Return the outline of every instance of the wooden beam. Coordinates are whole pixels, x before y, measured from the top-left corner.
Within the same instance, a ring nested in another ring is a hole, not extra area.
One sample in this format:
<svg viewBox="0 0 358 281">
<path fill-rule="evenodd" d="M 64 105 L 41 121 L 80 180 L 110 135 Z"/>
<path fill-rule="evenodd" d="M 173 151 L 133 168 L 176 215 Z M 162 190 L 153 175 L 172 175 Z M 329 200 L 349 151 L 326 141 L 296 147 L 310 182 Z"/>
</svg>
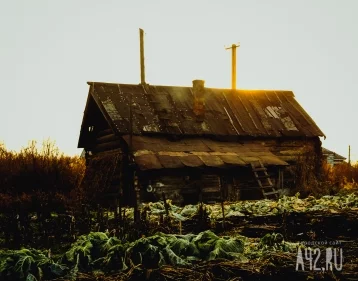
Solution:
<svg viewBox="0 0 358 281">
<path fill-rule="evenodd" d="M 96 138 L 96 143 L 99 144 L 115 141 L 119 140 L 119 137 L 112 133 L 113 134 L 110 134 L 99 137 Z"/>
<path fill-rule="evenodd" d="M 107 151 L 109 150 L 113 150 L 121 147 L 121 143 L 118 141 L 111 141 L 106 143 L 98 144 L 92 148 L 92 152 L 96 153 L 101 152 Z"/>
<path fill-rule="evenodd" d="M 111 129 L 104 129 L 106 130 L 102 130 L 97 133 L 97 137 L 101 137 L 109 134 L 113 134 L 113 130 Z"/>
</svg>

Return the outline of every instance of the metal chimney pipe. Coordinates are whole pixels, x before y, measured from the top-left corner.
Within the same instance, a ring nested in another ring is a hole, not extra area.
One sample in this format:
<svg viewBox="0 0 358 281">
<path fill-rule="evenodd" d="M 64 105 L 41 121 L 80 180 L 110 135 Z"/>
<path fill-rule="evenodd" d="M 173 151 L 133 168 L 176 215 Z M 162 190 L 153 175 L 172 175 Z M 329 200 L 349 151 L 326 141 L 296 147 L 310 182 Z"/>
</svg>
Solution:
<svg viewBox="0 0 358 281">
<path fill-rule="evenodd" d="M 144 56 L 144 33 L 143 29 L 140 28 L 139 30 L 140 34 L 140 68 L 141 80 L 141 84 L 145 84 L 145 73 Z"/>
<path fill-rule="evenodd" d="M 236 90 L 236 81 L 237 77 L 236 70 L 236 62 L 237 60 L 236 55 L 236 51 L 237 47 L 240 47 L 240 44 L 232 44 L 232 46 L 225 49 L 232 49 L 232 89 L 235 90 Z"/>
</svg>

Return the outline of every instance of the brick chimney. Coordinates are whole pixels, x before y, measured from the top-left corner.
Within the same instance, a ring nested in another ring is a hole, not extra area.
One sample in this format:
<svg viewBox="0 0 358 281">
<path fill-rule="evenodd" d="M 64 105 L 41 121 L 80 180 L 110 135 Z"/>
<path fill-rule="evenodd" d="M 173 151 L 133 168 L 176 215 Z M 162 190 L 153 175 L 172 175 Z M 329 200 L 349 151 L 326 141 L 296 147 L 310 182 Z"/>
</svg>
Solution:
<svg viewBox="0 0 358 281">
<path fill-rule="evenodd" d="M 205 90 L 204 86 L 205 82 L 204 80 L 194 80 L 192 81 L 193 85 L 193 93 L 194 97 L 193 110 L 194 114 L 199 118 L 203 118 L 205 114 Z"/>
</svg>

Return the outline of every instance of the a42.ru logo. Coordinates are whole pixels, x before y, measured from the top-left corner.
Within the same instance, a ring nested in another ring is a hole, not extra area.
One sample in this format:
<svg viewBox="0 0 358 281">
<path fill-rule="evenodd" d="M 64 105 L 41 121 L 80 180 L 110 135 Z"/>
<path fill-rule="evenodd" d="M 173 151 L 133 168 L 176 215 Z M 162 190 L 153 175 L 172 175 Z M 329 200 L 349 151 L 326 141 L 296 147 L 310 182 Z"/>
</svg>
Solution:
<svg viewBox="0 0 358 281">
<path fill-rule="evenodd" d="M 322 252 L 320 248 L 312 248 L 298 248 L 296 264 L 296 271 L 306 271 L 310 270 L 319 271 L 332 271 L 334 270 L 341 271 L 343 267 L 343 248 L 327 248 L 322 250 Z"/>
</svg>

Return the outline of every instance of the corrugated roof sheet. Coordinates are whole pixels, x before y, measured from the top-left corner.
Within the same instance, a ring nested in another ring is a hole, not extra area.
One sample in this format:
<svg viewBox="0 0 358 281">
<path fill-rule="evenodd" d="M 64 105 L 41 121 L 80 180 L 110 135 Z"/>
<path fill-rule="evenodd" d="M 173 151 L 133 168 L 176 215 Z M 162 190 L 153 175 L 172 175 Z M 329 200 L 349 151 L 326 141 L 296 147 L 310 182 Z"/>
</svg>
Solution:
<svg viewBox="0 0 358 281">
<path fill-rule="evenodd" d="M 100 108 L 102 112 L 111 123 L 112 128 L 119 134 L 129 134 L 129 106 L 130 94 L 133 102 L 133 131 L 134 135 L 157 134 L 165 134 L 191 136 L 200 135 L 231 136 L 262 136 L 266 137 L 299 136 L 311 137 L 324 135 L 311 118 L 295 99 L 292 91 L 255 90 L 240 90 L 205 88 L 205 116 L 201 121 L 197 121 L 193 111 L 193 95 L 191 87 L 139 85 L 100 83 L 89 82 L 91 94 Z"/>
<path fill-rule="evenodd" d="M 141 170 L 148 170 L 168 168 L 199 167 L 204 167 L 227 168 L 235 166 L 246 166 L 251 162 L 259 160 L 265 165 L 289 165 L 267 149 L 264 145 L 256 144 L 243 144 L 232 142 L 222 142 L 205 139 L 188 139 L 172 142 L 163 137 L 132 136 L 132 148 L 136 163 Z M 129 136 L 126 135 L 123 138 L 129 146 Z"/>
</svg>

